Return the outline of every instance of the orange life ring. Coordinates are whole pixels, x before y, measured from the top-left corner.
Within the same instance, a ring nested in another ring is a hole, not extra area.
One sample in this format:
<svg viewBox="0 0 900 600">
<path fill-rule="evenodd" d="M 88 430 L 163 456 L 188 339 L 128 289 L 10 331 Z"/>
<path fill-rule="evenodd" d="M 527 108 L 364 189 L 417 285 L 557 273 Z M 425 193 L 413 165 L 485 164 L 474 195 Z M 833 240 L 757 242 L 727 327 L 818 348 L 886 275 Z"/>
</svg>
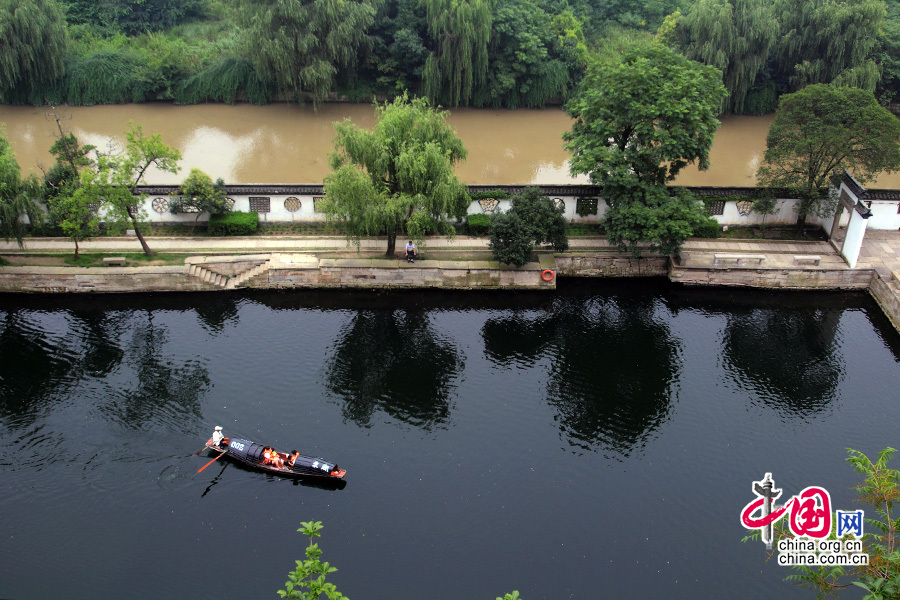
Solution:
<svg viewBox="0 0 900 600">
<path fill-rule="evenodd" d="M 547 269 L 546 269 L 542 272 L 541 277 L 543 281 L 548 282 L 552 281 L 555 275 L 553 270 Z"/>
</svg>

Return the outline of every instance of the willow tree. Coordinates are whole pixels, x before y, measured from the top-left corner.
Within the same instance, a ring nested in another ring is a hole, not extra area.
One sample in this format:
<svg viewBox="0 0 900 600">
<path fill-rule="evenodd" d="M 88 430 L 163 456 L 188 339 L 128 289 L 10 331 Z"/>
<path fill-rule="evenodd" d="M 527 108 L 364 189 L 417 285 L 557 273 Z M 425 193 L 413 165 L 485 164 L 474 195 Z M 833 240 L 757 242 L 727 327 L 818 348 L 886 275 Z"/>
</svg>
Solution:
<svg viewBox="0 0 900 600">
<path fill-rule="evenodd" d="M 44 94 L 63 73 L 66 48 L 66 24 L 62 10 L 55 0 L 0 0 L 0 98 L 4 102 L 14 102 L 19 103 L 30 100 L 42 104 Z"/>
<path fill-rule="evenodd" d="M 359 128 L 348 119 L 335 125 L 336 136 L 330 160 L 333 171 L 325 180 L 325 200 L 322 207 L 329 219 L 343 223 L 350 238 L 358 243 L 362 236 L 387 235 L 387 255 L 394 255 L 397 236 L 404 231 L 411 237 L 420 238 L 432 227 L 450 236 L 454 232 L 449 217 L 463 218 L 469 201 L 464 187 L 453 170 L 454 164 L 465 158 L 467 153 L 455 132 L 446 122 L 447 113 L 436 111 L 425 98 L 408 99 L 405 94 L 392 102 L 376 106 L 375 124 L 371 131 Z"/>
<path fill-rule="evenodd" d="M 774 21 L 771 0 L 699 0 L 685 17 L 679 20 L 675 32 L 674 41 L 688 58 L 721 69 L 728 96 L 724 106 L 725 112 L 741 114 L 745 112 L 745 106 L 748 95 L 762 73 L 779 33 L 778 23 Z"/>
<path fill-rule="evenodd" d="M 757 176 L 764 185 L 792 189 L 797 196 L 798 230 L 802 231 L 807 215 L 830 212 L 831 207 L 825 190 L 836 172 L 845 168 L 863 183 L 879 173 L 900 170 L 900 120 L 880 105 L 870 91 L 817 83 L 781 98 L 767 137 L 767 148 Z"/>
<path fill-rule="evenodd" d="M 21 247 L 26 228 L 23 218 L 27 217 L 33 225 L 41 220 L 42 214 L 34 199 L 40 197 L 40 185 L 36 178 L 32 176 L 22 179 L 20 168 L 11 145 L 0 128 L 0 233 L 7 241 L 14 237 Z"/>
<path fill-rule="evenodd" d="M 370 2 L 351 0 L 248 0 L 241 14 L 247 27 L 248 50 L 260 77 L 271 76 L 280 90 L 289 93 L 299 100 L 308 92 L 316 103 L 322 101 L 334 86 L 336 74 L 356 64 L 359 50 L 370 42 L 366 30 L 374 23 L 375 9 Z"/>
<path fill-rule="evenodd" d="M 807 84 L 828 83 L 851 86 L 873 91 L 880 78 L 880 72 L 872 56 L 886 17 L 885 0 L 775 0 L 775 19 L 782 24 L 782 36 L 776 49 L 776 64 L 780 65 L 783 75 L 796 90 Z"/>
<path fill-rule="evenodd" d="M 490 0 L 424 0 L 428 30 L 433 42 L 433 48 L 426 61 L 423 73 L 424 92 L 433 101 L 449 107 L 468 103 L 475 87 L 484 83 L 488 69 L 488 45 L 491 37 L 492 17 Z"/>
</svg>

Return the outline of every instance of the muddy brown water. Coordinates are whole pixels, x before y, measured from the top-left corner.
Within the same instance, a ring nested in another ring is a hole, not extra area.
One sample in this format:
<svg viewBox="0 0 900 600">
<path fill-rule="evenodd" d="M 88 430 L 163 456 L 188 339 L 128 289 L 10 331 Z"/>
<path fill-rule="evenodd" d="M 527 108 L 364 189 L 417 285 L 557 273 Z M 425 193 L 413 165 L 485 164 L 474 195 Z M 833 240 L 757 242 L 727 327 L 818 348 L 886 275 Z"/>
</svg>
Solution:
<svg viewBox="0 0 900 600">
<path fill-rule="evenodd" d="M 83 141 L 105 149 L 121 142 L 129 121 L 142 126 L 146 132 L 162 134 L 163 141 L 180 149 L 183 155 L 180 174 L 150 173 L 148 183 L 179 183 L 194 166 L 230 183 L 319 183 L 329 174 L 328 155 L 334 139 L 333 123 L 348 118 L 361 127 L 371 127 L 375 119 L 371 104 L 331 104 L 318 107 L 287 104 L 226 106 L 216 104 L 184 106 L 153 104 L 77 107 L 62 109 L 63 125 Z M 456 167 L 461 179 L 468 184 L 561 184 L 587 182 L 585 176 L 573 177 L 568 173 L 568 154 L 563 147 L 562 133 L 570 128 L 571 120 L 560 108 L 537 110 L 454 109 L 449 118 L 469 152 L 467 160 Z M 711 152 L 711 168 L 703 173 L 690 165 L 675 183 L 696 186 L 754 186 L 756 170 L 765 150 L 765 138 L 773 117 L 724 116 Z M 48 151 L 57 129 L 44 108 L 0 106 L 0 118 L 24 171 L 38 172 L 53 163 Z M 869 187 L 900 188 L 900 173 L 880 177 Z"/>
</svg>

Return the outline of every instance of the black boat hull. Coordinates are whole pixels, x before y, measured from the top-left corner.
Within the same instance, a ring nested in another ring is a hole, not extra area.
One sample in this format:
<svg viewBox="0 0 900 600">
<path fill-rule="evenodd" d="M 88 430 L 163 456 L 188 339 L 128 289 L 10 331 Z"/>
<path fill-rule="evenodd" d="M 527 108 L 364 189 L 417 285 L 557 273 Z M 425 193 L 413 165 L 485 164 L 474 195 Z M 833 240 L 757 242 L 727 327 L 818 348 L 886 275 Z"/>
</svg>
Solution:
<svg viewBox="0 0 900 600">
<path fill-rule="evenodd" d="M 248 440 L 240 439 L 231 439 L 225 448 L 214 445 L 210 439 L 207 443 L 207 448 L 212 452 L 225 455 L 231 460 L 253 469 L 281 477 L 340 482 L 344 480 L 345 471 L 338 468 L 336 464 L 321 458 L 300 454 L 293 465 L 286 464 L 283 468 L 270 464 L 265 464 L 262 457 L 264 446 Z M 281 454 L 282 459 L 287 455 Z"/>
</svg>

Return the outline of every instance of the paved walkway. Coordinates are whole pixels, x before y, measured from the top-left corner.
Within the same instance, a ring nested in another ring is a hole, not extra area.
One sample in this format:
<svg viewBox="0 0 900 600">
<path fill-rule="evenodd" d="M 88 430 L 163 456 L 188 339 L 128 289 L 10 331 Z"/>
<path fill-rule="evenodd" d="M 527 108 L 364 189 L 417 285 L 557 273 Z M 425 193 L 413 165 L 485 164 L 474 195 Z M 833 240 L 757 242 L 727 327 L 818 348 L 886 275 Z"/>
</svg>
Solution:
<svg viewBox="0 0 900 600">
<path fill-rule="evenodd" d="M 341 236 L 254 236 L 218 238 L 198 237 L 148 237 L 148 243 L 154 251 L 188 254 L 219 253 L 302 252 L 343 252 L 357 249 Z M 699 266 L 713 263 L 715 253 L 731 253 L 765 255 L 764 266 L 781 268 L 787 266 L 799 267 L 794 260 L 795 255 L 817 255 L 822 257 L 821 264 L 830 268 L 848 268 L 833 246 L 827 242 L 816 241 L 804 242 L 770 240 L 691 239 L 684 244 L 682 254 L 692 264 Z M 875 268 L 884 278 L 890 278 L 892 272 L 897 272 L 900 278 L 900 232 L 869 230 L 866 235 L 857 268 Z M 0 242 L 0 253 L 74 253 L 74 244 L 68 238 L 32 238 L 25 240 L 24 248 L 19 248 L 15 242 Z M 481 237 L 457 236 L 451 239 L 443 237 L 429 239 L 419 250 L 426 252 L 465 251 L 488 251 L 488 239 Z M 135 236 L 123 237 L 97 238 L 80 244 L 81 251 L 104 253 L 114 252 L 133 253 L 142 251 Z M 578 252 L 616 252 L 604 237 L 570 238 L 570 250 Z M 360 251 L 365 253 L 382 252 L 386 247 L 385 238 L 361 240 Z M 402 239 L 398 244 L 398 256 L 401 251 Z M 813 264 L 805 268 L 817 268 Z"/>
<path fill-rule="evenodd" d="M 900 231 L 876 230 L 866 231 L 866 234 L 856 268 L 868 268 L 875 269 L 882 277 L 887 279 L 891 278 L 891 272 L 895 273 L 896 277 L 900 279 Z"/>
</svg>

